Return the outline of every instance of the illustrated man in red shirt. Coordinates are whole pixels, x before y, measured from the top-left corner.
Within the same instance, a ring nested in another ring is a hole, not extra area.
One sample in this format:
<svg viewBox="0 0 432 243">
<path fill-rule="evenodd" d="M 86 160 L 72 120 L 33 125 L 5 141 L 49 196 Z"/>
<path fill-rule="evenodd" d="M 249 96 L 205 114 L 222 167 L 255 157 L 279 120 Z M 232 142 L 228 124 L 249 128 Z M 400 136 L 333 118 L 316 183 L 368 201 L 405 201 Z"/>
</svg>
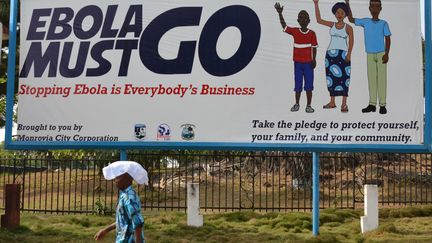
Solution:
<svg viewBox="0 0 432 243">
<path fill-rule="evenodd" d="M 274 6 L 279 16 L 280 22 L 282 27 L 285 32 L 293 36 L 294 40 L 294 48 L 293 52 L 294 68 L 295 85 L 294 89 L 295 93 L 295 104 L 291 109 L 292 113 L 298 111 L 300 107 L 299 103 L 302 90 L 306 90 L 307 101 L 307 105 L 305 109 L 306 113 L 312 113 L 315 111 L 311 106 L 313 86 L 314 76 L 314 69 L 316 66 L 316 49 L 318 46 L 317 40 L 315 32 L 307 28 L 307 27 L 310 22 L 309 14 L 305 10 L 301 10 L 298 15 L 298 22 L 301 28 L 287 26 L 282 13 L 284 8 L 277 2 Z M 304 88 L 303 85 L 303 80 L 304 82 Z"/>
</svg>

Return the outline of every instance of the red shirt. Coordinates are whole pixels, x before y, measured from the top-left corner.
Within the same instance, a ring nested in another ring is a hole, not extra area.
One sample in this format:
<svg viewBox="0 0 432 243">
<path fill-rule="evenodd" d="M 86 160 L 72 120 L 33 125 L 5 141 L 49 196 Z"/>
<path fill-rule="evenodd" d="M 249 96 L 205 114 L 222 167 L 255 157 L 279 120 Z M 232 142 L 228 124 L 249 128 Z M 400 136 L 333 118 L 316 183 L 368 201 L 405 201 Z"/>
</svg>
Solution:
<svg viewBox="0 0 432 243">
<path fill-rule="evenodd" d="M 314 31 L 308 29 L 306 32 L 302 32 L 300 28 L 293 28 L 286 26 L 284 30 L 284 32 L 285 32 L 293 36 L 294 40 L 294 44 L 293 59 L 295 62 L 308 63 L 313 61 L 313 57 L 312 48 L 316 48 L 318 45 L 316 35 Z"/>
</svg>

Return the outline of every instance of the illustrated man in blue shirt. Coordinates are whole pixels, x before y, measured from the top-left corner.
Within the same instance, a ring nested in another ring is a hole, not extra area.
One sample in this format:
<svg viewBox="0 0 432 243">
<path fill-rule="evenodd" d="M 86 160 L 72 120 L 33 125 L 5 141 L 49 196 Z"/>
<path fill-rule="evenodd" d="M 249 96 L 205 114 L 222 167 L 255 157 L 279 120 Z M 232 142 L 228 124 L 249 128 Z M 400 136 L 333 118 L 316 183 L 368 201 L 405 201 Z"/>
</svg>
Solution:
<svg viewBox="0 0 432 243">
<path fill-rule="evenodd" d="M 387 64 L 389 60 L 389 55 L 391 43 L 391 34 L 389 26 L 385 20 L 379 19 L 379 15 L 382 9 L 381 0 L 370 0 L 369 5 L 369 10 L 373 18 L 354 18 L 350 10 L 348 17 L 350 22 L 356 24 L 354 25 L 363 27 L 364 31 L 365 46 L 367 55 L 367 68 L 368 76 L 369 98 L 369 104 L 366 108 L 362 109 L 362 113 L 375 112 L 376 110 L 376 106 L 378 103 L 380 107 L 379 112 L 381 114 L 387 114 L 386 102 L 387 94 Z M 345 0 L 346 3 L 349 7 L 349 0 Z"/>
<path fill-rule="evenodd" d="M 116 185 L 119 190 L 119 197 L 116 212 L 116 222 L 102 229 L 94 236 L 95 240 L 100 240 L 109 232 L 116 229 L 116 243 L 133 243 L 131 242 L 141 243 L 145 242 L 143 230 L 144 220 L 141 214 L 141 205 L 139 197 L 132 186 L 132 181 L 135 180 L 139 183 L 142 184 L 144 176 L 148 180 L 146 171 L 138 163 L 129 161 L 118 161 L 104 168 L 103 170 L 105 178 L 108 179 L 115 177 L 115 181 Z M 140 173 L 140 170 L 145 172 Z"/>
</svg>

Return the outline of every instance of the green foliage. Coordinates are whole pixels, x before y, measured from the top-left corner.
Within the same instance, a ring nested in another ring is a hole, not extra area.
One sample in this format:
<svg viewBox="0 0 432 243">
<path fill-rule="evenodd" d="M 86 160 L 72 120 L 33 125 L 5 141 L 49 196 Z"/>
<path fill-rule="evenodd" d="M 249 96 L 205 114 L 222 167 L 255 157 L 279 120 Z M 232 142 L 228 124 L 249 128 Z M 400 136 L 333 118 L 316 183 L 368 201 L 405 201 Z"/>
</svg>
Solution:
<svg viewBox="0 0 432 243">
<path fill-rule="evenodd" d="M 380 228 L 375 231 L 365 234 L 360 233 L 359 217 L 353 217 L 359 215 L 361 210 L 322 210 L 327 214 L 334 214 L 333 221 L 329 221 L 320 227 L 320 237 L 313 237 L 311 230 L 311 212 L 263 213 L 248 211 L 244 212 L 204 214 L 204 226 L 199 228 L 191 227 L 186 225 L 186 214 L 182 212 L 144 212 L 145 223 L 144 227 L 147 242 L 229 242 L 233 243 L 244 242 L 252 243 L 275 242 L 369 242 L 432 242 L 432 230 L 431 217 L 415 218 L 380 218 Z M 93 242 L 93 235 L 100 229 L 114 222 L 114 217 L 90 215 L 53 215 L 22 213 L 21 218 L 21 227 L 13 231 L 0 230 L 0 242 Z M 113 242 L 115 235 L 112 231 L 101 242 Z M 411 212 L 417 212 L 419 207 L 406 209 Z M 340 224 L 343 215 L 348 217 Z"/>
<path fill-rule="evenodd" d="M 388 223 L 384 224 L 381 224 L 378 229 L 377 231 L 380 232 L 394 233 L 397 234 L 401 233 L 397 228 L 394 223 Z"/>
<path fill-rule="evenodd" d="M 1 5 L 0 12 L 0 22 L 4 23 L 8 23 L 9 21 L 10 2 L 9 0 L 0 0 L 0 7 Z"/>
<path fill-rule="evenodd" d="M 246 222 L 252 219 L 252 218 L 256 218 L 258 215 L 257 213 L 250 211 L 246 211 L 248 212 L 235 212 L 224 214 L 224 217 L 226 221 L 231 222 Z"/>
<path fill-rule="evenodd" d="M 86 157 L 88 152 L 86 152 L 83 150 L 52 150 L 54 151 L 50 151 L 52 158 L 56 160 L 81 160 Z"/>
<path fill-rule="evenodd" d="M 86 228 L 90 227 L 91 224 L 89 219 L 87 218 L 72 218 L 71 221 L 71 223 L 79 225 Z"/>
<path fill-rule="evenodd" d="M 5 116 L 6 92 L 7 70 L 7 55 L 1 51 L 0 60 L 1 58 L 0 73 L 0 128 L 5 127 Z M 7 28 L 9 28 L 10 0 L 0 0 L 0 22 Z M 18 77 L 19 67 L 19 61 L 16 57 L 15 66 L 15 77 Z M 2 43 L 2 47 L 8 46 L 8 40 L 0 40 Z M 18 90 L 17 85 L 19 80 L 16 80 L 15 85 L 15 95 Z M 18 30 L 17 35 L 17 44 L 20 39 L 20 34 Z M 19 43 L 16 50 L 17 54 L 17 58 L 19 55 Z M 17 100 L 17 96 L 15 96 L 14 101 L 14 105 L 16 105 L 18 101 Z M 16 115 L 15 113 L 12 119 L 16 122 Z M 20 11 L 18 11 L 18 22 L 20 18 Z"/>
<path fill-rule="evenodd" d="M 321 225 L 326 223 L 335 222 L 342 224 L 346 221 L 360 218 L 360 214 L 356 211 L 351 210 L 331 209 L 324 209 L 320 214 L 320 223 Z"/>
<path fill-rule="evenodd" d="M 380 209 L 379 214 L 380 214 L 380 218 L 394 218 L 415 217 L 432 217 L 432 206 L 428 205 L 430 206 L 417 207 L 399 208 L 390 208 Z"/>
<path fill-rule="evenodd" d="M 98 215 L 110 215 L 111 213 L 108 209 L 108 207 L 106 206 L 104 201 L 99 198 L 97 198 L 97 201 L 95 203 L 95 214 Z"/>
<path fill-rule="evenodd" d="M 6 114 L 6 96 L 4 95 L 0 95 L 0 127 L 4 127 L 6 122 L 6 118 L 5 120 Z"/>
</svg>

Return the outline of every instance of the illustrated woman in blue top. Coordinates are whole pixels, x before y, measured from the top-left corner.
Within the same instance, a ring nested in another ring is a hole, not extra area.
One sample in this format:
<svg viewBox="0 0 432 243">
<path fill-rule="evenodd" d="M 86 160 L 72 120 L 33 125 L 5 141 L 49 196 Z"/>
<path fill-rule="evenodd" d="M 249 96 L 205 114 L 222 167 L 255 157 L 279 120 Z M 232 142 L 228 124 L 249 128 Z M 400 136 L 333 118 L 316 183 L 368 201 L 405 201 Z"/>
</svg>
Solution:
<svg viewBox="0 0 432 243">
<path fill-rule="evenodd" d="M 328 21 L 321 18 L 319 6 L 318 4 L 319 0 L 313 0 L 315 7 L 315 13 L 317 22 L 330 28 L 330 34 L 331 38 L 330 43 L 327 49 L 325 61 L 327 86 L 330 96 L 330 102 L 323 106 L 324 109 L 336 108 L 335 96 L 342 96 L 341 112 L 345 113 L 348 112 L 347 98 L 350 83 L 351 65 L 351 54 L 354 42 L 353 28 L 344 22 L 344 19 L 349 15 L 349 8 L 345 3 L 341 2 L 336 3 L 332 8 L 332 11 L 336 18 L 336 22 Z"/>
</svg>

